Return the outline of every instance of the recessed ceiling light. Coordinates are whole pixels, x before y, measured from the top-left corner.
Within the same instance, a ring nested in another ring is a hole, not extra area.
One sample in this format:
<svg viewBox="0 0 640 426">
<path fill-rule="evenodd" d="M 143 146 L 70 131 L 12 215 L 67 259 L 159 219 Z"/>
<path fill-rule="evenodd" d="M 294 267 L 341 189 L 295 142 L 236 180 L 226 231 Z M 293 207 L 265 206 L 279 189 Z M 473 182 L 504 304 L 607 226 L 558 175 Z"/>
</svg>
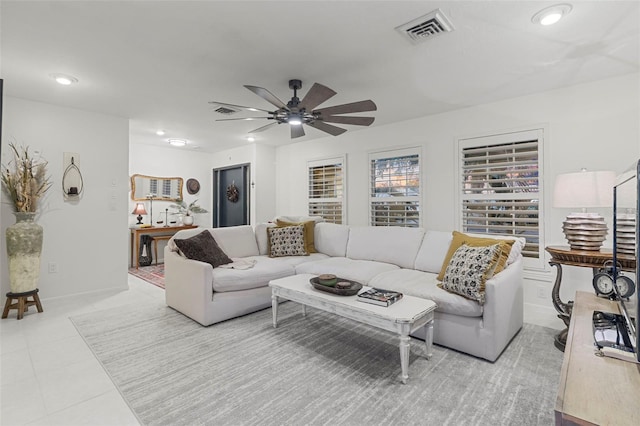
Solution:
<svg viewBox="0 0 640 426">
<path fill-rule="evenodd" d="M 569 13 L 572 9 L 572 5 L 565 3 L 548 7 L 537 12 L 532 18 L 532 22 L 538 24 L 545 26 L 551 25 L 556 23 L 562 18 Z"/>
<path fill-rule="evenodd" d="M 50 77 L 51 77 L 58 83 L 62 85 L 70 85 L 78 82 L 78 79 L 72 76 L 63 74 L 51 74 Z"/>
<path fill-rule="evenodd" d="M 158 136 L 162 136 L 165 135 L 165 131 L 160 129 L 156 131 L 156 133 Z"/>
<path fill-rule="evenodd" d="M 251 142 L 255 141 L 255 138 L 252 136 L 248 136 L 247 139 L 250 143 Z"/>
<path fill-rule="evenodd" d="M 176 146 L 185 146 L 187 143 L 187 141 L 183 139 L 168 139 L 168 141 L 171 145 Z"/>
</svg>

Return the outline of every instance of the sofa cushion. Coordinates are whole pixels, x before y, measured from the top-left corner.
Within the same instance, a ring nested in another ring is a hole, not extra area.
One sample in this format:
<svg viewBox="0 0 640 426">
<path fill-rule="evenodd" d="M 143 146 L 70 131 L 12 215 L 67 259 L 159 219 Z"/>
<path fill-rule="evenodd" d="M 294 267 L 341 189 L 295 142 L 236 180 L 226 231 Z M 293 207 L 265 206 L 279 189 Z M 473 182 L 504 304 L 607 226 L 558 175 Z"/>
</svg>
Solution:
<svg viewBox="0 0 640 426">
<path fill-rule="evenodd" d="M 248 261 L 255 260 L 256 262 L 252 268 L 246 269 L 233 269 L 217 268 L 213 270 L 213 288 L 214 292 L 229 292 L 264 287 L 268 286 L 268 281 L 292 275 L 295 273 L 294 267 L 286 262 L 283 262 L 278 259 L 270 258 L 266 256 L 251 256 L 243 259 Z"/>
<path fill-rule="evenodd" d="M 335 257 L 344 257 L 346 254 L 347 244 L 349 237 L 349 228 L 347 225 L 343 225 L 325 222 L 316 223 L 314 242 L 316 250 L 327 255 Z"/>
<path fill-rule="evenodd" d="M 414 268 L 422 271 L 434 273 L 439 273 L 445 258 L 452 239 L 452 235 L 451 232 L 427 230 L 424 237 L 416 258 Z"/>
<path fill-rule="evenodd" d="M 510 236 L 497 235 L 489 234 L 481 234 L 467 233 L 467 235 L 471 237 L 486 238 L 496 239 L 497 240 L 514 241 L 508 256 L 506 263 L 508 265 L 512 264 L 517 258 L 521 256 L 524 247 L 526 243 L 526 239 L 522 237 Z"/>
<path fill-rule="evenodd" d="M 276 227 L 268 228 L 267 232 L 269 240 L 269 257 L 295 256 L 306 256 L 310 254 L 305 249 L 304 226 L 302 225 L 296 225 L 298 226 Z"/>
<path fill-rule="evenodd" d="M 403 294 L 422 298 L 434 301 L 437 305 L 436 312 L 468 317 L 479 317 L 483 315 L 483 306 L 476 302 L 465 298 L 459 295 L 445 291 L 437 286 L 438 282 L 436 273 L 431 273 L 410 269 L 400 269 L 386 272 L 375 276 L 368 284 L 369 286 L 378 287 L 401 292 Z"/>
<path fill-rule="evenodd" d="M 353 259 L 377 261 L 394 264 L 406 268 L 413 268 L 416 257 L 424 235 L 424 230 L 420 228 L 390 227 L 383 227 L 363 226 L 350 228 L 346 257 Z"/>
<path fill-rule="evenodd" d="M 253 227 L 249 225 L 236 226 L 220 228 L 208 228 L 220 246 L 230 258 L 253 256 L 258 256 L 259 252 L 254 232 Z"/>
<path fill-rule="evenodd" d="M 441 285 L 443 289 L 460 295 L 483 304 L 485 299 L 485 284 L 487 280 L 493 276 L 495 270 L 502 251 L 501 244 L 495 244 L 490 246 L 476 247 L 472 247 L 464 243 L 453 255 L 447 268 Z"/>
<path fill-rule="evenodd" d="M 276 226 L 275 223 L 268 222 L 270 223 L 262 223 L 256 224 L 254 229 L 256 242 L 257 242 L 259 253 L 261 255 L 268 255 L 269 251 L 269 245 L 268 241 L 267 228 L 274 227 Z"/>
<path fill-rule="evenodd" d="M 452 240 L 447 253 L 441 267 L 438 279 L 443 281 L 446 270 L 450 263 L 451 258 L 458 248 L 464 244 L 474 247 L 479 247 L 499 244 L 501 249 L 500 253 L 500 257 L 496 266 L 495 273 L 498 273 L 506 267 L 510 252 L 512 247 L 516 241 L 514 239 L 494 238 L 489 238 L 486 236 L 477 237 L 455 231 L 452 232 Z"/>
<path fill-rule="evenodd" d="M 210 264 L 215 268 L 221 265 L 232 263 L 232 261 L 218 245 L 212 235 L 207 231 L 203 231 L 196 235 L 186 239 L 175 239 L 174 241 L 177 247 L 179 248 L 183 255 L 189 259 L 196 260 Z"/>
<path fill-rule="evenodd" d="M 275 224 L 279 227 L 283 227 L 300 225 L 304 225 L 304 238 L 306 251 L 309 253 L 316 253 L 314 242 L 315 226 L 316 222 L 312 220 L 300 222 L 290 222 L 277 219 Z"/>
<path fill-rule="evenodd" d="M 367 284 L 376 275 L 386 271 L 400 269 L 395 265 L 386 263 L 362 260 L 355 260 L 343 257 L 332 257 L 325 259 L 312 262 L 306 262 L 296 266 L 296 274 L 306 273 L 318 275 L 327 273 L 336 275 L 336 276 L 358 282 L 362 284 Z"/>
</svg>

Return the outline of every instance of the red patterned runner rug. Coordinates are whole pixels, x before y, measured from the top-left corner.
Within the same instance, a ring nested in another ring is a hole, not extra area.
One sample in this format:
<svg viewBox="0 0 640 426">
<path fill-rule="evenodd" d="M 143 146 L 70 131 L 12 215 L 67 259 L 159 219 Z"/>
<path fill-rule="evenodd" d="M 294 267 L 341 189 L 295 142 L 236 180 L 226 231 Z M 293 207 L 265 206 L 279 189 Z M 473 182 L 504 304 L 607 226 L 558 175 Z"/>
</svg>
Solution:
<svg viewBox="0 0 640 426">
<path fill-rule="evenodd" d="M 156 286 L 164 289 L 164 264 L 160 264 L 156 265 L 153 265 L 136 268 L 129 268 L 128 273 L 135 276 Z"/>
</svg>

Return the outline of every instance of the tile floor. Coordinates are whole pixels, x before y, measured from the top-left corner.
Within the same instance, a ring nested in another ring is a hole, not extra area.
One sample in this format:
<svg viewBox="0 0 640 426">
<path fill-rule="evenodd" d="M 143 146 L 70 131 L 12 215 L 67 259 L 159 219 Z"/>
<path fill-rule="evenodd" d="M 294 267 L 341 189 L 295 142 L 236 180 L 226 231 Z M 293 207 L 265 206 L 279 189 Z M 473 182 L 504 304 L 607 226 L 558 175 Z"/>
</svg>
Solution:
<svg viewBox="0 0 640 426">
<path fill-rule="evenodd" d="M 37 314 L 33 306 L 20 322 L 15 317 L 17 311 L 12 311 L 9 317 L 0 321 L 0 425 L 8 426 L 19 425 L 139 425 L 138 421 L 110 379 L 69 320 L 70 316 L 136 303 L 164 302 L 164 290 L 129 275 L 129 290 L 107 292 L 41 301 L 45 312 Z"/>
<path fill-rule="evenodd" d="M 131 304 L 164 302 L 164 290 L 128 274 L 129 280 L 129 290 L 115 291 L 43 301 L 44 312 L 36 315 L 34 307 L 20 322 L 15 317 L 15 311 L 6 319 L 0 321 L 0 425 L 8 426 L 21 425 L 139 425 L 137 419 L 103 369 L 69 320 L 70 316 Z M 539 318 L 525 306 L 525 321 L 560 329 L 561 321 L 544 323 L 544 317 Z"/>
</svg>

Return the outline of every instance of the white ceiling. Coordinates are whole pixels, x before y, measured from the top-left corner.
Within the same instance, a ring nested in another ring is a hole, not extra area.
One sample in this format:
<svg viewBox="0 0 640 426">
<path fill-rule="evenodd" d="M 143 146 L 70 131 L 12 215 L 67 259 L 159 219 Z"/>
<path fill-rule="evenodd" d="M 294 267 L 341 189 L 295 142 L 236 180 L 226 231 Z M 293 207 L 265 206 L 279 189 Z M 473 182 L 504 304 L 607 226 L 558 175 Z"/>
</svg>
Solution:
<svg viewBox="0 0 640 426">
<path fill-rule="evenodd" d="M 548 27 L 532 24 L 531 18 L 539 9 L 561 2 L 537 1 L 92 1 L 0 1 L 1 32 L 1 74 L 6 95 L 130 118 L 131 142 L 167 146 L 166 138 L 187 138 L 191 148 L 213 152 L 246 144 L 247 133 L 268 121 L 215 122 L 220 116 L 208 102 L 213 100 L 274 110 L 272 106 L 242 86 L 246 84 L 264 87 L 286 102 L 293 96 L 287 80 L 302 79 L 301 99 L 314 81 L 326 85 L 339 93 L 320 107 L 371 99 L 377 104 L 375 126 L 638 71 L 640 67 L 640 1 L 571 1 L 574 10 L 558 24 Z M 393 29 L 440 7 L 456 29 L 414 46 Z M 292 142 L 285 124 L 257 134 L 257 142 L 276 146 Z M 80 82 L 67 88 L 56 84 L 48 75 L 61 72 L 75 76 Z M 294 141 L 299 142 L 328 135 L 306 126 L 307 136 Z M 160 127 L 168 132 L 162 138 L 154 134 Z M 343 126 L 353 132 L 363 127 Z"/>
</svg>

